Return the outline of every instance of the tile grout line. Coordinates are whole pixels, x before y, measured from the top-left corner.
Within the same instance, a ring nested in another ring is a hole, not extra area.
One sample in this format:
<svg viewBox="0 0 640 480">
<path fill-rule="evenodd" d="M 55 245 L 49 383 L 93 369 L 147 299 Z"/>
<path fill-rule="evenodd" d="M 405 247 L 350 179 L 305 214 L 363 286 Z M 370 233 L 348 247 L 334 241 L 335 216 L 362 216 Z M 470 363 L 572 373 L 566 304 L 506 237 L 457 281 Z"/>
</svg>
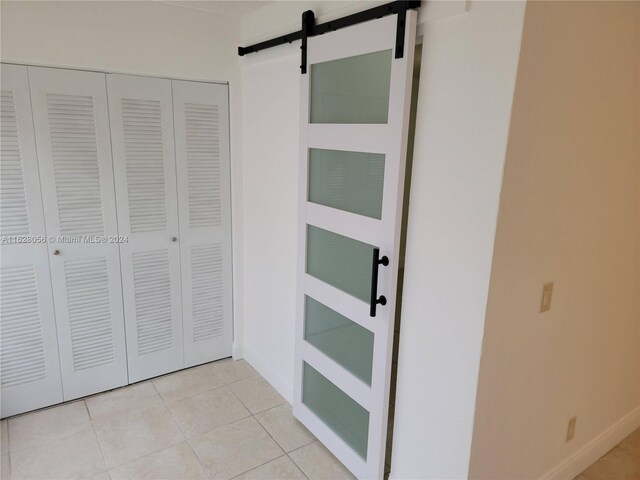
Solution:
<svg viewBox="0 0 640 480">
<path fill-rule="evenodd" d="M 202 463 L 199 457 L 195 451 L 188 436 L 183 431 L 173 414 L 170 408 L 167 404 L 155 385 L 154 380 L 160 378 L 180 373 L 191 369 L 195 369 L 202 366 L 215 363 L 216 362 L 208 362 L 210 363 L 191 367 L 178 371 L 155 377 L 133 384 L 120 387 L 107 392 L 102 392 L 96 395 L 91 396 L 86 398 L 90 398 L 94 396 L 99 396 L 117 390 L 123 390 L 133 385 L 140 385 L 146 383 L 150 383 L 159 397 L 164 407 L 165 407 L 187 443 L 196 457 L 199 463 L 203 469 L 208 479 L 211 479 L 207 470 Z M 169 448 L 176 446 L 172 445 L 154 451 L 137 458 L 109 467 L 107 464 L 105 458 L 105 465 L 107 468 L 107 472 L 113 469 L 157 453 Z M 182 401 L 207 392 L 227 386 L 240 381 L 260 376 L 256 373 L 251 376 L 239 379 L 226 385 L 223 379 L 220 379 L 222 383 L 219 387 L 215 387 L 212 389 L 189 396 L 179 400 Z M 253 415 L 247 408 L 247 410 L 250 415 L 244 418 L 248 418 Z M 91 420 L 91 415 L 87 406 L 87 410 Z M 231 393 L 235 396 L 231 390 L 227 388 Z M 244 407 L 244 404 L 238 399 L 238 400 Z M 144 407 L 142 411 L 146 410 L 148 409 Z M 80 401 L 85 401 L 85 398 Z M 99 439 L 98 442 L 100 446 Z M 96 436 L 97 438 L 97 431 Z"/>
<path fill-rule="evenodd" d="M 301 449 L 317 440 L 317 439 L 314 435 L 314 440 L 288 452 L 284 449 L 270 433 L 264 425 L 260 421 L 257 417 L 257 415 L 274 409 L 279 407 L 285 404 L 288 404 L 285 399 L 284 403 L 278 405 L 262 411 L 252 415 L 258 423 L 267 433 L 280 448 L 285 452 L 283 456 L 286 456 L 298 469 L 307 480 L 309 480 L 309 478 L 299 465 L 295 461 L 289 454 L 294 451 Z M 271 460 L 272 461 L 282 458 L 282 456 L 275 459 Z M 258 466 L 254 468 L 259 468 Z"/>
<path fill-rule="evenodd" d="M 284 452 L 283 454 L 257 466 L 253 467 L 250 469 L 240 473 L 237 475 L 228 480 L 232 480 L 236 479 L 241 476 L 253 471 L 266 465 L 269 463 L 284 457 L 288 455 Z"/>
<path fill-rule="evenodd" d="M 77 403 L 84 402 L 84 397 L 59 404 L 32 411 L 13 416 L 6 419 L 7 423 L 9 419 L 16 419 L 29 416 L 38 413 L 59 408 Z M 84 432 L 84 430 L 67 434 L 33 445 L 20 448 L 13 450 L 13 453 L 22 452 L 31 449 L 51 444 L 61 439 L 66 439 Z M 8 455 L 12 453 L 10 449 L 7 454 Z M 8 422 L 7 427 L 8 429 Z"/>
<path fill-rule="evenodd" d="M 107 473 L 111 470 L 133 462 L 146 457 L 176 446 L 178 444 L 173 444 L 153 451 L 136 458 L 125 461 L 117 464 L 110 467 L 107 464 Z M 142 413 L 153 409 L 153 406 L 147 407 L 141 409 L 138 413 Z M 137 385 L 145 383 L 153 383 L 148 380 L 145 380 L 132 385 Z M 169 411 L 172 418 L 183 436 L 182 432 L 179 426 Z M 104 423 L 106 425 L 117 421 L 119 420 L 112 420 Z M 163 406 L 169 410 L 163 402 Z M 129 385 L 120 388 L 125 388 L 131 385 Z M 161 402 L 163 398 L 160 396 Z M 154 390 L 156 391 L 154 385 Z M 106 458 L 105 463 L 106 465 Z"/>
<path fill-rule="evenodd" d="M 97 434 L 97 431 L 93 422 L 92 416 L 87 404 L 83 398 L 82 402 L 83 402 L 88 415 L 92 430 L 94 433 L 98 446 L 100 450 L 103 461 L 107 474 L 109 474 L 109 469 L 100 440 Z"/>
<path fill-rule="evenodd" d="M 285 398 L 282 403 L 258 412 L 254 414 L 231 389 L 228 389 L 232 394 L 249 412 L 251 417 L 253 417 L 259 425 L 283 452 L 283 455 L 281 455 L 253 468 L 239 474 L 231 479 L 232 480 L 240 476 L 252 471 L 280 458 L 286 457 L 294 464 L 307 480 L 308 480 L 308 477 L 302 469 L 289 455 L 290 452 L 286 452 L 285 450 L 270 433 L 257 417 L 260 414 L 274 409 L 288 403 Z M 240 381 L 255 378 L 264 378 L 256 372 L 256 375 L 242 379 L 236 381 L 226 385 L 227 386 Z M 314 435 L 314 440 L 293 450 L 294 451 L 304 447 L 317 440 Z"/>
<path fill-rule="evenodd" d="M 318 438 L 313 437 L 316 439 L 311 442 L 295 449 L 290 452 L 287 453 L 287 455 L 293 464 L 302 472 L 305 477 L 309 480 L 307 473 L 303 470 L 302 466 L 298 464 L 295 460 L 290 454 L 303 448 L 308 446 L 315 442 L 319 442 Z"/>
<path fill-rule="evenodd" d="M 166 374 L 150 378 L 138 383 L 151 382 L 164 402 L 164 398 L 155 385 L 154 381 L 183 373 L 190 370 L 192 371 L 202 367 L 205 367 L 227 359 L 222 359 L 191 367 L 186 368 L 175 372 L 170 372 Z M 176 400 L 174 403 L 181 402 L 185 400 L 190 399 L 198 395 L 210 392 L 214 390 L 229 386 L 244 380 L 247 380 L 260 375 L 256 373 L 252 376 L 241 378 L 232 382 L 227 383 L 214 372 L 211 372 L 217 376 L 221 383 L 220 385 L 208 389 Z M 126 388 L 127 386 L 122 387 Z"/>
<path fill-rule="evenodd" d="M 254 415 L 252 414 L 257 421 L 283 451 L 285 451 L 285 455 L 296 467 L 302 473 L 305 478 L 310 479 L 303 470 L 301 466 L 297 464 L 290 454 L 307 446 L 315 442 L 320 441 L 312 433 L 313 439 L 309 442 L 304 444 L 288 452 L 273 438 L 266 428 L 260 421 L 257 417 L 257 415 L 280 407 L 285 404 L 289 405 L 285 398 L 285 401 L 277 406 L 259 412 Z"/>
<path fill-rule="evenodd" d="M 250 414 L 250 417 L 245 418 L 253 418 L 262 430 L 267 433 L 267 434 L 275 444 L 284 454 L 279 456 L 241 473 L 234 478 L 261 467 L 277 459 L 287 455 L 287 453 L 282 447 L 261 423 L 255 415 L 271 409 L 264 410 L 255 414 L 253 413 L 231 389 L 228 389 L 231 393 L 237 400 L 240 404 L 244 406 Z M 262 378 L 259 374 L 255 377 L 249 377 L 252 378 Z M 271 407 L 272 409 L 283 404 L 280 404 L 275 407 Z"/>
<path fill-rule="evenodd" d="M 96 442 L 100 451 L 100 455 L 102 455 L 102 461 L 104 464 L 105 472 L 109 473 L 109 467 L 107 464 L 107 459 L 104 455 L 104 451 L 102 449 L 102 445 L 100 442 L 100 438 L 98 438 L 98 433 L 96 427 L 93 423 L 93 419 L 89 410 L 89 406 L 88 406 L 86 401 L 82 399 L 82 403 L 84 403 L 84 407 L 87 412 L 87 416 L 89 417 L 89 424 L 91 425 L 91 429 L 96 438 Z M 111 477 L 111 475 L 108 476 Z"/>
<path fill-rule="evenodd" d="M 269 435 L 284 452 L 288 456 L 292 452 L 300 449 L 318 440 L 312 433 L 313 438 L 312 440 L 304 444 L 297 447 L 289 452 L 286 451 L 283 446 L 279 444 L 279 443 L 270 433 L 257 416 L 257 415 L 273 410 L 282 406 L 283 405 L 290 405 L 286 401 L 281 404 L 262 411 L 252 415 L 257 421 L 260 425 Z"/>
<path fill-rule="evenodd" d="M 162 396 L 153 382 L 151 382 L 154 389 L 160 398 L 163 404 L 168 411 L 172 419 L 177 426 L 198 462 L 204 472 L 207 479 L 211 480 L 211 476 L 210 476 L 208 471 L 203 464 L 199 456 L 195 450 L 192 444 L 190 439 L 182 429 L 182 428 L 177 420 L 174 416 L 171 410 L 165 401 L 164 397 Z M 192 398 L 192 396 L 187 398 Z"/>
<path fill-rule="evenodd" d="M 299 447 L 298 449 L 294 450 L 291 452 L 287 453 L 287 456 L 289 459 L 303 475 L 307 480 L 309 480 L 309 478 L 300 465 L 298 465 L 295 461 L 289 454 L 303 447 Z M 306 446 L 310 444 L 305 445 Z"/>
<path fill-rule="evenodd" d="M 260 421 L 256 416 L 260 414 L 274 409 L 289 403 L 283 398 L 283 402 L 277 405 L 253 414 L 237 395 L 230 389 L 229 389 L 236 399 L 245 407 L 260 426 L 269 436 L 284 453 L 284 455 L 275 458 L 240 474 L 234 478 L 254 470 L 285 456 L 294 464 L 307 480 L 310 479 L 302 469 L 289 454 L 319 440 L 314 436 L 314 440 L 288 452 L 283 448 Z M 254 377 L 249 378 L 260 378 L 265 379 L 260 375 L 258 374 Z"/>
</svg>

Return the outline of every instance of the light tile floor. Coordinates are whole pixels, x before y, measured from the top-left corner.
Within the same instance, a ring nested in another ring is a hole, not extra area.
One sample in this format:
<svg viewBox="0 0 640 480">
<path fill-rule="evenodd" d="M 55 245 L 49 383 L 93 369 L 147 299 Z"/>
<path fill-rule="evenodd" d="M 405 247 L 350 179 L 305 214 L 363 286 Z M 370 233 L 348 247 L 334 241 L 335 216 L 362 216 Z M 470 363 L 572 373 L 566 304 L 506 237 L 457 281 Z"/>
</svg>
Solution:
<svg viewBox="0 0 640 480">
<path fill-rule="evenodd" d="M 290 407 L 278 393 L 244 361 L 226 359 L 164 376 L 73 402 L 1 421 L 1 480 L 61 480 L 65 479 L 118 480 L 141 479 L 157 480 L 224 479 L 253 480 L 331 480 L 354 479 L 345 467 L 292 416 Z M 581 474 L 575 480 L 640 480 L 640 429 L 638 429 Z"/>
<path fill-rule="evenodd" d="M 640 428 L 638 428 L 610 451 L 593 464 L 574 480 L 640 480 Z"/>
<path fill-rule="evenodd" d="M 10 418 L 1 422 L 1 478 L 16 480 L 108 479 L 117 480 L 140 479 L 167 480 L 213 479 L 272 480 L 276 479 L 329 480 L 352 479 L 351 474 L 292 416 L 290 407 L 278 393 L 244 361 L 225 359 L 51 408 Z"/>
</svg>

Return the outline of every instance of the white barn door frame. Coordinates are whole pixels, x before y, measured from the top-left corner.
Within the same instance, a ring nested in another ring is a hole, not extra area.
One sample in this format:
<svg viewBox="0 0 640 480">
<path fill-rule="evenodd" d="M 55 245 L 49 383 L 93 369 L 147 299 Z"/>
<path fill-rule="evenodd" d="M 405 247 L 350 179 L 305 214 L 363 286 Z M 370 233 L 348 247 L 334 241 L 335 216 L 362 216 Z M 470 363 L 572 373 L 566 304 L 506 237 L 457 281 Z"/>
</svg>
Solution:
<svg viewBox="0 0 640 480">
<path fill-rule="evenodd" d="M 301 76 L 299 242 L 295 369 L 294 414 L 359 478 L 382 478 L 384 470 L 402 212 L 417 12 L 409 9 L 406 14 L 403 58 L 394 58 L 397 22 L 396 14 L 307 39 L 308 73 Z M 387 78 L 370 80 L 371 76 L 383 75 L 389 69 Z M 358 88 L 360 80 L 364 83 L 364 91 Z M 378 248 L 380 263 L 374 260 Z"/>
</svg>

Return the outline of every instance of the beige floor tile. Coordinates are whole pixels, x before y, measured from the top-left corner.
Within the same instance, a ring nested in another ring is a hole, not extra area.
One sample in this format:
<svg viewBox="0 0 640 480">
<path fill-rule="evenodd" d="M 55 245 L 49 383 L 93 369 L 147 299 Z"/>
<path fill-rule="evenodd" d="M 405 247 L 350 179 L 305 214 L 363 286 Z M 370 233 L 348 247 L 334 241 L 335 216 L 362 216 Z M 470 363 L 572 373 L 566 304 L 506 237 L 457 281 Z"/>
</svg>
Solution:
<svg viewBox="0 0 640 480">
<path fill-rule="evenodd" d="M 122 464 L 180 443 L 184 438 L 167 408 L 164 406 L 154 407 L 120 416 L 112 422 L 95 425 L 96 432 L 109 469 Z"/>
<path fill-rule="evenodd" d="M 120 415 L 155 407 L 163 406 L 162 400 L 151 382 L 145 382 L 129 386 L 91 397 L 86 399 L 86 403 L 92 420 L 95 424 L 110 422 L 119 417 Z"/>
<path fill-rule="evenodd" d="M 187 442 L 183 442 L 177 445 L 138 459 L 120 466 L 110 471 L 111 479 L 116 480 L 146 479 L 151 480 L 206 480 L 207 476 L 197 457 Z"/>
<path fill-rule="evenodd" d="M 192 368 L 158 378 L 153 380 L 154 385 L 167 404 L 171 404 L 182 399 L 211 390 L 224 384 L 215 372 L 214 364 L 207 364 L 198 367 Z"/>
<path fill-rule="evenodd" d="M 256 415 L 257 419 L 285 452 L 289 452 L 312 442 L 316 439 L 298 420 L 293 417 L 291 406 L 285 403 L 279 406 L 262 412 Z"/>
<path fill-rule="evenodd" d="M 356 478 L 319 442 L 315 442 L 289 453 L 289 456 L 310 480 L 351 480 Z"/>
<path fill-rule="evenodd" d="M 640 427 L 631 434 L 624 439 L 619 445 L 620 448 L 635 456 L 640 457 Z"/>
<path fill-rule="evenodd" d="M 640 479 L 640 458 L 634 456 L 619 447 L 615 447 L 582 473 L 590 480 L 636 480 Z"/>
<path fill-rule="evenodd" d="M 250 417 L 214 430 L 194 438 L 191 443 L 195 451 L 211 478 L 216 479 L 229 479 L 255 468 L 283 455 L 282 451 L 275 442 L 253 417 Z"/>
<path fill-rule="evenodd" d="M 74 435 L 58 439 L 53 442 L 22 450 L 11 452 L 11 476 L 12 480 L 65 479 L 87 479 L 98 473 L 106 471 L 106 469 L 100 449 L 93 430 L 91 429 Z"/>
<path fill-rule="evenodd" d="M 283 456 L 266 464 L 256 468 L 237 477 L 233 480 L 306 480 L 306 477 L 294 463 L 286 456 Z"/>
<path fill-rule="evenodd" d="M 202 434 L 224 425 L 229 424 L 252 415 L 242 404 L 225 386 L 190 397 L 171 405 L 169 409 L 182 430 L 187 437 Z"/>
<path fill-rule="evenodd" d="M 249 410 L 253 415 L 263 411 L 285 403 L 284 398 L 279 395 L 262 377 L 256 377 L 236 382 L 227 386 L 240 400 Z"/>
<path fill-rule="evenodd" d="M 91 424 L 84 401 L 78 401 L 23 415 L 18 417 L 10 418 L 8 422 L 10 442 L 9 448 L 12 452 L 41 445 L 91 429 Z"/>
<path fill-rule="evenodd" d="M 8 427 L 8 421 L 3 419 L 0 423 L 1 433 L 0 442 L 1 454 L 4 455 L 8 454 L 9 450 Z"/>
<path fill-rule="evenodd" d="M 2 455 L 0 458 L 0 479 L 3 480 L 10 480 L 10 466 L 9 455 Z"/>
<path fill-rule="evenodd" d="M 108 471 L 104 471 L 96 474 L 91 477 L 91 480 L 111 480 L 111 477 Z"/>
<path fill-rule="evenodd" d="M 258 376 L 257 372 L 244 360 L 234 360 L 230 358 L 212 363 L 214 370 L 218 376 L 226 385 L 244 379 Z"/>
<path fill-rule="evenodd" d="M 573 479 L 574 480 L 589 480 L 585 476 L 581 474 L 581 475 L 578 476 Z"/>
</svg>

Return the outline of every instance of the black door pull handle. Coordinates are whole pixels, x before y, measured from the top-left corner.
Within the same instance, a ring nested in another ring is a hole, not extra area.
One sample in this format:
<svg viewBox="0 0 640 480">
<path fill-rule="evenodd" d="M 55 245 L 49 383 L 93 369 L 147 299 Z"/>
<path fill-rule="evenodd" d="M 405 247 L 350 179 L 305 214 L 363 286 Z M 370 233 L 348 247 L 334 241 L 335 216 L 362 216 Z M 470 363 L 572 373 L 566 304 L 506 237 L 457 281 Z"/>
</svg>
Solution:
<svg viewBox="0 0 640 480">
<path fill-rule="evenodd" d="M 382 256 L 380 259 L 380 249 L 376 247 L 377 248 L 373 248 L 372 267 L 371 289 L 370 304 L 370 317 L 376 317 L 376 309 L 378 304 L 382 305 L 386 305 L 387 301 L 386 297 L 382 294 L 379 298 L 377 294 L 378 274 L 379 265 L 388 266 L 389 264 L 389 260 L 387 256 Z"/>
</svg>

